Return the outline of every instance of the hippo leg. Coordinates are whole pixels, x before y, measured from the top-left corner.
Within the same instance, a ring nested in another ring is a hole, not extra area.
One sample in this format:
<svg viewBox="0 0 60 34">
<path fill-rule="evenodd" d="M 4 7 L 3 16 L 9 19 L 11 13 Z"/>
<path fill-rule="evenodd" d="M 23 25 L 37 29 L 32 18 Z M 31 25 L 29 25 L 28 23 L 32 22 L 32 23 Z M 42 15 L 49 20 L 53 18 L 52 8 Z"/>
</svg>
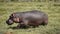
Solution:
<svg viewBox="0 0 60 34">
<path fill-rule="evenodd" d="M 42 24 L 43 25 L 47 25 L 48 23 L 48 19 L 45 19 Z"/>
<path fill-rule="evenodd" d="M 23 28 L 28 28 L 29 27 L 28 22 L 29 24 L 28 20 L 23 20 L 20 24 L 20 26 L 18 27 Z"/>
<path fill-rule="evenodd" d="M 20 28 L 20 23 L 19 23 L 16 28 L 20 29 L 18 28 Z"/>
</svg>

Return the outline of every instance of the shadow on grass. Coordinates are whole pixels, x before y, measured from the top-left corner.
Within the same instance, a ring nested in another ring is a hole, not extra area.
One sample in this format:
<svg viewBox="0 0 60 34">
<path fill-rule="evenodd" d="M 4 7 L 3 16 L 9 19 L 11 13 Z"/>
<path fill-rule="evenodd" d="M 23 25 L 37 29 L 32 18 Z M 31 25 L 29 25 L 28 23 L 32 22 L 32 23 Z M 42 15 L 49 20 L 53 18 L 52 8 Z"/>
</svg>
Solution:
<svg viewBox="0 0 60 34">
<path fill-rule="evenodd" d="M 30 27 L 8 27 L 8 29 L 14 29 L 12 30 L 19 29 L 28 29 Z"/>
<path fill-rule="evenodd" d="M 27 26 L 21 27 L 23 26 L 19 27 L 15 26 L 13 27 L 9 27 L 6 29 L 14 29 L 12 30 L 19 29 L 23 29 L 34 28 L 38 28 L 40 26 L 36 27 L 25 27 Z M 48 26 L 46 25 L 39 25 L 42 26 Z"/>
</svg>

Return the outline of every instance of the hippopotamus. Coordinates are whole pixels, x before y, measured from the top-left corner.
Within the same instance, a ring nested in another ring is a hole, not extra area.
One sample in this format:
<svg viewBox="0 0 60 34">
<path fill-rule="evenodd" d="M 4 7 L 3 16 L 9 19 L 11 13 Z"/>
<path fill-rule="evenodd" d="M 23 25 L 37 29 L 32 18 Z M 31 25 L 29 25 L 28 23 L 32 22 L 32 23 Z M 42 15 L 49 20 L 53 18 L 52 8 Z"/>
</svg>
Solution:
<svg viewBox="0 0 60 34">
<path fill-rule="evenodd" d="M 12 25 L 14 23 L 19 23 L 17 27 L 26 26 L 30 27 L 28 26 L 38 27 L 40 25 L 47 25 L 48 23 L 48 15 L 45 13 L 41 11 L 37 10 L 31 10 L 31 11 L 19 12 L 12 13 L 9 17 L 9 19 L 5 22 L 9 25 Z"/>
</svg>

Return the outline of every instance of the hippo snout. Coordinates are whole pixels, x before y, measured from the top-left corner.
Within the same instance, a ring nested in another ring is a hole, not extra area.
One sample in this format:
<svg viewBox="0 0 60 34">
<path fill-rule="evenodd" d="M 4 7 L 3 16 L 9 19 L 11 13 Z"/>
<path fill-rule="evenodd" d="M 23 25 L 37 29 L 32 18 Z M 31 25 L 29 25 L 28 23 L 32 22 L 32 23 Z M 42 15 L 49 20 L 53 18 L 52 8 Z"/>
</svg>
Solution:
<svg viewBox="0 0 60 34">
<path fill-rule="evenodd" d="M 13 21 L 12 20 L 8 20 L 5 22 L 9 25 L 12 25 L 13 23 Z"/>
</svg>

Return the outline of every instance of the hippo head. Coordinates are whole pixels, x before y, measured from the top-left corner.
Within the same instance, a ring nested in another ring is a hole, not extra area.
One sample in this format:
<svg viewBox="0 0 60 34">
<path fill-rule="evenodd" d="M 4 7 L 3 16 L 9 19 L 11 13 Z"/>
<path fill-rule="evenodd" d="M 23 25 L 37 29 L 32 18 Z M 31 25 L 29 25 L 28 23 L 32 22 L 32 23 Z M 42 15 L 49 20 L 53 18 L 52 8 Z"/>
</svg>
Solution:
<svg viewBox="0 0 60 34">
<path fill-rule="evenodd" d="M 5 22 L 9 25 L 12 25 L 13 23 L 14 22 L 10 19 L 9 19 Z"/>
<path fill-rule="evenodd" d="M 16 23 L 20 23 L 21 21 L 19 17 L 19 15 L 13 14 L 11 14 L 11 15 L 7 21 L 5 22 L 9 25 L 11 25 L 15 22 Z"/>
</svg>

